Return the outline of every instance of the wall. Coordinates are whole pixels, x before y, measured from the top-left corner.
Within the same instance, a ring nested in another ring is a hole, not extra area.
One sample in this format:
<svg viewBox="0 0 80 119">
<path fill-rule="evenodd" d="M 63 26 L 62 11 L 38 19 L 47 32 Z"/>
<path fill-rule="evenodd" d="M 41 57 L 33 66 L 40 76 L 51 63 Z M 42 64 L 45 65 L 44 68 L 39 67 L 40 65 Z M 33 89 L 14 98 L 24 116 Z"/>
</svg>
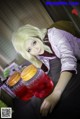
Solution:
<svg viewBox="0 0 80 119">
<path fill-rule="evenodd" d="M 25 24 L 31 24 L 41 28 L 48 27 L 53 23 L 52 19 L 50 17 L 43 6 L 39 0 L 22 0 L 24 1 L 20 0 L 0 0 L 0 64 L 3 68 L 4 67 L 13 61 L 15 61 L 16 60 L 19 64 L 23 62 L 24 60 L 21 56 L 16 54 L 16 52 L 13 47 L 12 44 L 11 40 L 12 34 L 17 28 Z"/>
</svg>

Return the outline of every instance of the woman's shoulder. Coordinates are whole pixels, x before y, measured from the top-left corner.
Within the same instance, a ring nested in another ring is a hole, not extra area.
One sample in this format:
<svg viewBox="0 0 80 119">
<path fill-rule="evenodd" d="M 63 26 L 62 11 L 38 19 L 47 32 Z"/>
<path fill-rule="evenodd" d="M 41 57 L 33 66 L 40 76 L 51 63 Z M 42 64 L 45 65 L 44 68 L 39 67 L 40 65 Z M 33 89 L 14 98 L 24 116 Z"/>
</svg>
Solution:
<svg viewBox="0 0 80 119">
<path fill-rule="evenodd" d="M 64 31 L 54 27 L 49 29 L 48 30 L 48 34 L 49 40 L 52 39 L 53 40 L 54 38 L 54 42 L 56 42 L 63 38 L 64 36 Z"/>
<path fill-rule="evenodd" d="M 54 27 L 51 28 L 50 29 L 49 27 L 48 32 L 61 33 L 62 35 L 62 32 L 66 32 L 67 31 Z"/>
</svg>

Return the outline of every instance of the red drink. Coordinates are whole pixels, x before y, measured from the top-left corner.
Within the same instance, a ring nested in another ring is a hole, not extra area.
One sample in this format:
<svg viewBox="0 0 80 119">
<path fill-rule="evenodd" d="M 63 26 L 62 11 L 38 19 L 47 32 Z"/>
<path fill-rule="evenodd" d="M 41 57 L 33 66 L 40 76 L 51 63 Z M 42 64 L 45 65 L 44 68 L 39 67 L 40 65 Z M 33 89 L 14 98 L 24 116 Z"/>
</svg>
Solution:
<svg viewBox="0 0 80 119">
<path fill-rule="evenodd" d="M 32 65 L 24 69 L 22 73 L 20 74 L 19 72 L 15 72 L 8 80 L 7 83 L 10 88 L 14 94 L 22 100 L 26 100 L 25 101 L 29 100 L 34 96 L 38 97 L 39 98 L 44 98 L 49 95 L 52 91 L 54 87 L 54 85 L 52 81 L 47 74 L 43 73 L 45 72 L 40 69 L 37 69 Z"/>
<path fill-rule="evenodd" d="M 54 85 L 51 79 L 49 78 L 49 76 L 42 71 L 41 69 L 37 72 L 37 74 L 35 75 L 35 77 L 33 77 L 33 79 L 31 79 L 31 82 L 28 84 L 28 82 L 26 84 L 27 87 L 29 87 L 29 89 L 32 90 L 35 96 L 39 98 L 43 98 L 47 96 L 52 92 Z M 28 85 L 27 85 L 28 84 Z"/>
<path fill-rule="evenodd" d="M 6 83 L 13 93 L 22 100 L 27 100 L 31 99 L 33 95 L 34 95 L 32 90 L 28 89 L 26 85 L 25 86 L 25 82 L 21 79 L 20 74 L 19 72 L 16 72 L 12 75 L 11 75 Z"/>
<path fill-rule="evenodd" d="M 16 94 L 16 96 L 23 100 L 27 101 L 27 100 L 31 99 L 34 94 L 32 90 L 28 89 L 25 85 L 20 86 L 17 90 L 12 91 Z"/>
<path fill-rule="evenodd" d="M 52 92 L 54 84 L 53 83 L 51 79 L 44 73 L 38 78 L 38 83 L 37 90 L 35 92 L 35 96 L 41 98 L 43 98 L 47 96 Z"/>
</svg>

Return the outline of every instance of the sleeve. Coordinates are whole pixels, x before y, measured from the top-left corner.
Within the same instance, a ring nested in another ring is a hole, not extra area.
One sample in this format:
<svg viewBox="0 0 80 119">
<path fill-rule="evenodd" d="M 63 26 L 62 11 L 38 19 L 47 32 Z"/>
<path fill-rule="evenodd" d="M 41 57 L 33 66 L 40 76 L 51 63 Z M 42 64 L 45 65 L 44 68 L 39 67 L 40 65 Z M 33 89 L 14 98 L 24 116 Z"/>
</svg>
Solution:
<svg viewBox="0 0 80 119">
<path fill-rule="evenodd" d="M 59 39 L 57 47 L 58 47 L 60 53 L 61 65 L 61 72 L 67 70 L 71 71 L 75 71 L 77 74 L 77 69 L 76 71 L 77 65 L 77 60 L 75 56 L 74 55 L 73 49 L 72 48 L 67 38 L 62 34 L 61 33 L 59 38 L 62 38 L 60 39 Z"/>
</svg>

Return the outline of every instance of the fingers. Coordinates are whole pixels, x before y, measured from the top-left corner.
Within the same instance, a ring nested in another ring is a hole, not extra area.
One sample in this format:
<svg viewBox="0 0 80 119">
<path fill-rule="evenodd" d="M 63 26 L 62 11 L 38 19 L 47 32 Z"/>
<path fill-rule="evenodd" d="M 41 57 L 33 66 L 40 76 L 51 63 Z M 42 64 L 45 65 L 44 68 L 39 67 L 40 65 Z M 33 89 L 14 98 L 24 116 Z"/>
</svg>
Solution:
<svg viewBox="0 0 80 119">
<path fill-rule="evenodd" d="M 54 106 L 53 104 L 50 109 L 50 113 L 52 113 Z"/>
<path fill-rule="evenodd" d="M 49 112 L 50 106 L 47 102 L 43 102 L 40 109 L 40 114 L 41 112 L 42 116 L 47 116 L 48 112 Z"/>
<path fill-rule="evenodd" d="M 52 113 L 54 106 L 55 105 L 49 105 L 51 104 L 45 102 L 41 105 L 40 112 L 42 115 L 43 116 L 47 116 L 48 112 Z"/>
<path fill-rule="evenodd" d="M 50 112 L 51 114 L 57 102 L 56 101 L 51 105 Z"/>
<path fill-rule="evenodd" d="M 44 101 L 41 106 L 40 111 L 41 114 L 46 107 L 46 102 Z"/>
</svg>

